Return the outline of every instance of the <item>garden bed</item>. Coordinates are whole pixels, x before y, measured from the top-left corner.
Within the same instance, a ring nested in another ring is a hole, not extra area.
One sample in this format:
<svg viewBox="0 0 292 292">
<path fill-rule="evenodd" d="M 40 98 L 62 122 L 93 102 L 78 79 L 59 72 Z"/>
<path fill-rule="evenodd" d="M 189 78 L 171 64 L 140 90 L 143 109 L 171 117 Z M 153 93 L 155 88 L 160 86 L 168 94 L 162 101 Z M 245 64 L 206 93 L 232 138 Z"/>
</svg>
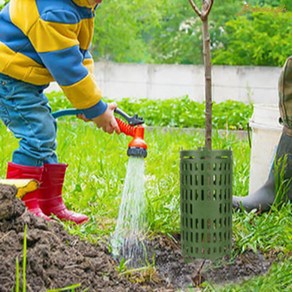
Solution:
<svg viewBox="0 0 292 292">
<path fill-rule="evenodd" d="M 250 277 L 266 273 L 276 257 L 266 258 L 259 253 L 249 251 L 223 263 L 215 264 L 208 261 L 197 260 L 191 263 L 185 263 L 180 252 L 179 236 L 168 237 L 157 235 L 148 243 L 150 254 L 153 254 L 154 264 L 144 270 L 118 273 L 119 264 L 110 256 L 107 243 L 93 244 L 82 240 L 78 237 L 68 234 L 59 222 L 52 220 L 48 222 L 27 212 L 22 202 L 15 198 L 16 188 L 9 186 L 0 185 L 0 276 L 0 292 L 12 291 L 16 283 L 16 259 L 19 259 L 21 270 L 23 259 L 23 244 L 25 225 L 27 225 L 27 252 L 25 257 L 27 262 L 26 271 L 27 291 L 48 291 L 45 289 L 54 289 L 67 287 L 73 284 L 81 284 L 73 291 L 175 291 L 181 288 L 200 286 L 205 280 L 209 283 L 223 285 L 229 282 L 238 282 Z"/>
</svg>

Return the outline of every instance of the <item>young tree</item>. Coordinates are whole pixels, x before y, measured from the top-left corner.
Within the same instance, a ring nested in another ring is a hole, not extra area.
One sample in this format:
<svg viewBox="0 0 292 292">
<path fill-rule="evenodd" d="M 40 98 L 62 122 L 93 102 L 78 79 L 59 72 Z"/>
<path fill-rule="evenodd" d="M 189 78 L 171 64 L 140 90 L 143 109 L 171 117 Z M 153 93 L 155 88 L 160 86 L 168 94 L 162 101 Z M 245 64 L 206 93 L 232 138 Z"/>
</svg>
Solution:
<svg viewBox="0 0 292 292">
<path fill-rule="evenodd" d="M 210 38 L 208 26 L 208 16 L 212 8 L 214 0 L 203 0 L 201 11 L 193 0 L 189 0 L 192 7 L 195 12 L 200 18 L 203 24 L 202 30 L 203 34 L 203 53 L 204 57 L 205 75 L 205 90 L 206 112 L 206 124 L 205 145 L 208 150 L 212 150 L 212 88 L 211 67 L 211 63 L 210 42 Z"/>
</svg>

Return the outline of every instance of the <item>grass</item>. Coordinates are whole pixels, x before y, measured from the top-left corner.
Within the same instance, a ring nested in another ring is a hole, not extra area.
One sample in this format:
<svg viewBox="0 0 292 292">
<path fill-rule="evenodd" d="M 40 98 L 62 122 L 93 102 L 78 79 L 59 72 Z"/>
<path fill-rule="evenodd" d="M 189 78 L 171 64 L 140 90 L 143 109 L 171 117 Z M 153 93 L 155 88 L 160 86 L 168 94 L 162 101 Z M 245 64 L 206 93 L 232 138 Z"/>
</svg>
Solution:
<svg viewBox="0 0 292 292">
<path fill-rule="evenodd" d="M 58 135 L 58 154 L 60 162 L 69 164 L 64 187 L 64 199 L 68 207 L 86 214 L 90 217 L 90 222 L 82 226 L 77 226 L 67 223 L 65 225 L 68 231 L 92 242 L 106 241 L 114 230 L 117 216 L 126 172 L 127 162 L 126 150 L 129 138 L 124 135 L 108 135 L 88 124 L 78 120 L 74 121 L 63 118 L 59 120 Z M 185 132 L 181 130 L 163 131 L 159 129 L 148 131 L 146 127 L 145 138 L 149 148 L 148 155 L 145 161 L 146 195 L 148 203 L 147 215 L 149 224 L 149 232 L 154 233 L 173 234 L 179 232 L 179 222 L 180 218 L 179 209 L 179 153 L 181 149 L 196 149 L 204 145 L 204 136 L 196 130 L 192 132 Z M 292 209 L 291 204 L 284 204 L 280 210 L 274 208 L 270 212 L 259 215 L 254 212 L 248 213 L 234 212 L 233 217 L 233 234 L 235 241 L 235 248 L 234 252 L 239 253 L 249 249 L 262 251 L 267 257 L 270 253 L 279 253 L 283 255 L 283 262 L 275 263 L 268 276 L 252 279 L 245 283 L 246 291 L 256 291 L 253 287 L 269 287 L 268 291 L 277 291 L 278 288 L 291 287 L 291 283 L 287 277 L 292 267 L 291 259 L 292 241 L 292 234 L 291 219 Z M 248 190 L 249 163 L 250 151 L 247 139 L 241 140 L 231 133 L 222 136 L 214 132 L 213 149 L 232 149 L 233 153 L 234 173 L 234 195 L 246 194 Z M 5 177 L 7 162 L 11 160 L 12 151 L 17 147 L 17 142 L 6 128 L 0 123 L 0 176 Z M 240 286 L 233 285 L 225 291 L 239 291 Z M 271 289 L 275 281 L 275 290 Z"/>
<path fill-rule="evenodd" d="M 239 292 L 246 291 L 255 292 L 266 291 L 270 292 L 283 291 L 287 292 L 292 290 L 291 270 L 292 262 L 291 258 L 283 260 L 284 261 L 280 263 L 274 263 L 266 275 L 260 276 L 249 280 L 239 284 L 230 284 L 223 287 L 217 287 L 207 288 L 208 291 L 235 292 Z"/>
</svg>

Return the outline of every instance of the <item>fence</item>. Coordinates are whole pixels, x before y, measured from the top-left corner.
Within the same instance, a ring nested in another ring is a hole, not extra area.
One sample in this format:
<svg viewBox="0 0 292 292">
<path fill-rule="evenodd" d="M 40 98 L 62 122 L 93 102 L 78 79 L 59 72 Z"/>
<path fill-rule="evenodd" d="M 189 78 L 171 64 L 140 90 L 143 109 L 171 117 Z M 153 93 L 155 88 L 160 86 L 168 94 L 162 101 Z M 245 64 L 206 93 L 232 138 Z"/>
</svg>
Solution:
<svg viewBox="0 0 292 292">
<path fill-rule="evenodd" d="M 97 62 L 95 65 L 95 74 L 97 82 L 103 92 L 103 96 L 117 100 L 125 97 L 138 98 L 161 99 L 175 98 L 187 95 L 193 100 L 200 101 L 204 101 L 204 67 L 191 65 L 174 65 L 134 64 L 130 64 L 106 62 Z M 278 80 L 281 68 L 275 67 L 229 66 L 213 66 L 212 71 L 212 83 L 213 101 L 220 102 L 230 99 L 245 102 L 273 104 L 278 104 Z M 60 89 L 54 82 L 47 90 L 50 91 Z"/>
</svg>

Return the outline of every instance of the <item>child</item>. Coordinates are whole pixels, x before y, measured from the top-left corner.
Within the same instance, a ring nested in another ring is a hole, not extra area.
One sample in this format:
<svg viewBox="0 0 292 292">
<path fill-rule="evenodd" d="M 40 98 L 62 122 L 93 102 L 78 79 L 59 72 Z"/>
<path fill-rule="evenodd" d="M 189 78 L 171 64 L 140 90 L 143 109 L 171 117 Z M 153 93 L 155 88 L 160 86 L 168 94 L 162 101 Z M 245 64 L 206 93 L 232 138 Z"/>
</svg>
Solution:
<svg viewBox="0 0 292 292">
<path fill-rule="evenodd" d="M 116 103 L 107 104 L 101 100 L 101 93 L 94 80 L 93 71 L 93 62 L 89 49 L 93 33 L 94 17 L 95 9 L 102 0 L 11 0 L 0 13 L 0 116 L 5 125 L 10 129 L 19 141 L 19 148 L 13 152 L 12 162 L 8 162 L 7 178 L 33 178 L 41 182 L 41 187 L 36 191 L 28 194 L 22 199 L 29 211 L 38 216 L 48 220 L 51 213 L 62 220 L 68 220 L 80 224 L 88 220 L 87 216 L 70 211 L 65 206 L 62 199 L 62 188 L 67 165 L 59 163 L 56 154 L 56 121 L 52 116 L 48 101 L 43 92 L 51 81 L 57 81 L 66 96 L 75 108 L 83 110 L 82 119 L 92 121 L 107 133 L 120 132 L 113 114 Z"/>
</svg>

